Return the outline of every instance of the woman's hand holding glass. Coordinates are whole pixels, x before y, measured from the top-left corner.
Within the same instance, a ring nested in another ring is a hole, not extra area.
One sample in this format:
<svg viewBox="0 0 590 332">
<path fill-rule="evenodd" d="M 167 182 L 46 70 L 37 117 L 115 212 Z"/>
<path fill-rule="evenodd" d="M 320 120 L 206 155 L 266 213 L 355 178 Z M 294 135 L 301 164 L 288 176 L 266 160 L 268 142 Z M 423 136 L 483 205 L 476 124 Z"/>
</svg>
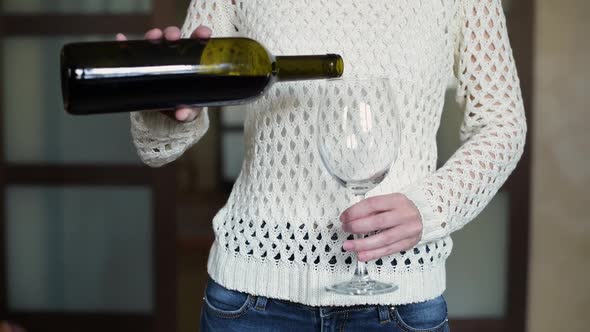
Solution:
<svg viewBox="0 0 590 332">
<path fill-rule="evenodd" d="M 343 247 L 345 250 L 358 253 L 358 260 L 365 262 L 383 257 L 403 251 L 407 251 L 417 245 L 421 239 L 423 227 L 419 210 L 404 194 L 395 193 L 367 198 L 345 210 L 341 215 L 342 229 L 348 233 L 357 234 L 368 234 L 372 232 L 379 231 L 378 233 L 364 238 L 344 241 Z"/>
</svg>

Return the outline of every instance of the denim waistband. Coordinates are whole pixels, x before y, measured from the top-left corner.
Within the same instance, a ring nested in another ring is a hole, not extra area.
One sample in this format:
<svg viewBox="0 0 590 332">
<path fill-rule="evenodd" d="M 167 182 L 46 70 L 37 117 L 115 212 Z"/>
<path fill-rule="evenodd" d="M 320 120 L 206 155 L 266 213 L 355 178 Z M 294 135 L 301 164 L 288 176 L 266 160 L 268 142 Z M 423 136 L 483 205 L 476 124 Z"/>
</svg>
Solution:
<svg viewBox="0 0 590 332">
<path fill-rule="evenodd" d="M 340 314 L 358 311 L 377 311 L 380 322 L 385 323 L 390 321 L 390 313 L 389 315 L 390 306 L 382 305 L 366 305 L 344 306 L 318 307 L 313 307 L 298 303 L 291 302 L 283 300 L 276 300 L 286 304 L 318 313 L 321 318 L 328 318 Z M 256 296 L 254 307 L 258 310 L 264 311 L 269 298 L 262 296 Z"/>
</svg>

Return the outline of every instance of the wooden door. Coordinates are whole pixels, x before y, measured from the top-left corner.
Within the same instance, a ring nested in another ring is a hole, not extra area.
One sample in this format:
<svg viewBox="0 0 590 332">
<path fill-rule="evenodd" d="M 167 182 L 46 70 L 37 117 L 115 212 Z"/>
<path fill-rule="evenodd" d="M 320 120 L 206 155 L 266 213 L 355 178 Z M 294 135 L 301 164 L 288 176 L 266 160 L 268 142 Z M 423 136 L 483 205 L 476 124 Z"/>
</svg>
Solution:
<svg viewBox="0 0 590 332">
<path fill-rule="evenodd" d="M 8 319 L 22 325 L 29 331 L 174 331 L 176 326 L 175 177 L 173 166 L 151 170 L 140 163 L 131 142 L 128 114 L 87 117 L 73 117 L 63 113 L 59 85 L 59 49 L 67 41 L 112 40 L 117 32 L 124 32 L 138 38 L 150 27 L 175 22 L 175 1 L 152 0 L 0 0 L 0 240 L 0 319 Z"/>
</svg>

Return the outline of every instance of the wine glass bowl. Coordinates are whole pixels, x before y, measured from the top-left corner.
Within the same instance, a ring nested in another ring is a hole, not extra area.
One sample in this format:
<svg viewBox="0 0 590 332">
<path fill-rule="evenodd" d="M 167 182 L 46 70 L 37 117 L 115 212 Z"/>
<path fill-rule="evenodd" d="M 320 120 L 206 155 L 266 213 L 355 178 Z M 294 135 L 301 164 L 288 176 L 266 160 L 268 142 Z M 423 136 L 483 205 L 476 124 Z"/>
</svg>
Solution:
<svg viewBox="0 0 590 332">
<path fill-rule="evenodd" d="M 316 135 L 318 151 L 323 164 L 330 175 L 347 190 L 354 194 L 358 200 L 363 199 L 366 193 L 378 185 L 386 178 L 393 163 L 397 159 L 400 142 L 399 114 L 390 80 L 386 78 L 369 78 L 365 79 L 338 79 L 328 80 L 323 87 L 318 110 L 317 123 L 318 129 Z M 396 290 L 397 286 L 372 280 L 368 275 L 365 264 L 358 261 L 353 280 L 330 286 L 326 290 L 342 294 L 361 295 L 370 295 L 388 293 Z M 355 239 L 362 237 L 355 235 Z"/>
<path fill-rule="evenodd" d="M 323 164 L 329 172 L 333 176 L 345 187 L 357 193 L 363 194 L 381 182 L 389 170 L 392 163 L 397 157 L 399 142 L 399 131 L 394 99 L 391 87 L 388 79 L 374 79 L 356 80 L 336 79 L 327 81 L 323 91 L 318 114 L 318 146 Z"/>
</svg>

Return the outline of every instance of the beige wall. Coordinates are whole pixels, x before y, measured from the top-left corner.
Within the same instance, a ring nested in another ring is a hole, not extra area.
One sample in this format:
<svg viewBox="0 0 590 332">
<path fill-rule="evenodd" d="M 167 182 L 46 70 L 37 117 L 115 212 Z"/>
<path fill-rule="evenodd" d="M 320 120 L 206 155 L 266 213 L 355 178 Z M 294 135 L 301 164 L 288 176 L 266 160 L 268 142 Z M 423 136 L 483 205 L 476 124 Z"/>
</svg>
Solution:
<svg viewBox="0 0 590 332">
<path fill-rule="evenodd" d="M 590 210 L 590 71 L 590 0 L 537 0 L 536 53 L 536 72 L 533 131 L 533 193 L 532 212 L 529 317 L 529 332 L 560 331 L 587 331 L 590 320 Z"/>
</svg>

